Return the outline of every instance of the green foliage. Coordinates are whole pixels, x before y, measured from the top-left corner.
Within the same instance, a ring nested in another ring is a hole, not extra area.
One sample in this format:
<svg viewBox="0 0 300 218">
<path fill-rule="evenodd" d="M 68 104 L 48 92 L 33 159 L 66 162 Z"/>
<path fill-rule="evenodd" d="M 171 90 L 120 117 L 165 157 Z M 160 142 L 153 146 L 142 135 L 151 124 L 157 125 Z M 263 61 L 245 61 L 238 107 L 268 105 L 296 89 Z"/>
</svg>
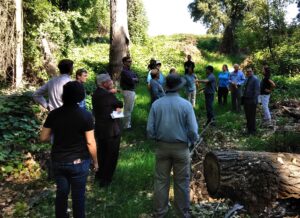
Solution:
<svg viewBox="0 0 300 218">
<path fill-rule="evenodd" d="M 202 50 L 205 50 L 211 52 L 217 52 L 219 50 L 220 44 L 220 37 L 212 35 L 209 35 L 205 37 L 200 37 L 198 41 L 197 47 Z"/>
<path fill-rule="evenodd" d="M 285 8 L 289 0 L 281 1 L 275 0 L 271 1 L 257 0 L 252 0 L 248 2 L 247 8 L 252 12 L 250 13 L 245 13 L 243 21 L 239 23 L 236 34 L 240 47 L 245 51 L 249 52 L 254 51 L 268 47 L 272 49 L 276 45 L 280 42 L 287 32 L 287 25 L 285 21 Z"/>
<path fill-rule="evenodd" d="M 273 48 L 274 57 L 271 55 L 269 50 L 263 50 L 256 52 L 253 56 L 253 60 L 256 66 L 261 66 L 263 62 L 267 62 L 270 66 L 274 74 L 292 76 L 300 73 L 300 28 L 296 28 L 294 32 L 288 37 L 282 40 L 282 42 Z"/>
<path fill-rule="evenodd" d="M 0 99 L 0 157 L 0 161 L 4 161 L 9 158 L 13 151 L 17 152 L 21 150 L 26 147 L 29 143 L 36 143 L 41 123 L 36 114 L 40 114 L 40 110 L 38 106 L 34 104 L 31 96 L 30 91 L 21 95 L 17 95 L 1 96 Z"/>
<path fill-rule="evenodd" d="M 148 20 L 146 14 L 142 0 L 128 0 L 128 27 L 131 41 L 134 43 L 143 43 L 146 41 L 147 37 Z"/>
</svg>

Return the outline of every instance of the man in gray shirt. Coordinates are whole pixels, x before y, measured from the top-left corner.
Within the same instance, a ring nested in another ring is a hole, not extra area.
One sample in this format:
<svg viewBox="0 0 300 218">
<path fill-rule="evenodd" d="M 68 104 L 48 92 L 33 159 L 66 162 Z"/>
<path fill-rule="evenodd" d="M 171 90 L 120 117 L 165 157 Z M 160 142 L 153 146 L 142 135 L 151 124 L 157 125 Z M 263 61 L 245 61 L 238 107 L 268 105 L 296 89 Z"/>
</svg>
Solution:
<svg viewBox="0 0 300 218">
<path fill-rule="evenodd" d="M 214 68 L 210 65 L 206 67 L 206 72 L 207 78 L 203 80 L 200 80 L 198 81 L 205 84 L 204 92 L 205 96 L 205 103 L 207 114 L 207 120 L 206 125 L 207 125 L 211 122 L 214 122 L 214 115 L 213 108 L 214 94 L 216 91 L 216 81 L 215 77 L 213 73 Z M 212 123 L 212 125 L 216 125 L 213 123 Z"/>
<path fill-rule="evenodd" d="M 173 168 L 174 176 L 174 202 L 176 211 L 179 217 L 190 217 L 189 212 L 190 202 L 189 197 L 190 165 L 190 160 L 188 144 L 193 143 L 198 139 L 198 127 L 194 111 L 190 102 L 179 96 L 178 91 L 185 83 L 178 74 L 169 74 L 166 79 L 166 96 L 158 99 L 153 103 L 150 112 L 147 125 L 147 131 L 149 138 L 156 140 L 157 144 L 155 152 L 156 160 L 155 169 L 154 192 L 154 217 L 164 217 L 168 211 L 170 180 L 171 169 Z"/>
<path fill-rule="evenodd" d="M 67 82 L 71 81 L 71 75 L 73 71 L 73 61 L 68 59 L 64 59 L 59 62 L 58 67 L 61 75 L 53 78 L 33 93 L 33 98 L 36 102 L 49 111 L 51 111 L 63 105 L 62 98 L 63 87 Z M 48 94 L 48 103 L 44 96 Z"/>
</svg>

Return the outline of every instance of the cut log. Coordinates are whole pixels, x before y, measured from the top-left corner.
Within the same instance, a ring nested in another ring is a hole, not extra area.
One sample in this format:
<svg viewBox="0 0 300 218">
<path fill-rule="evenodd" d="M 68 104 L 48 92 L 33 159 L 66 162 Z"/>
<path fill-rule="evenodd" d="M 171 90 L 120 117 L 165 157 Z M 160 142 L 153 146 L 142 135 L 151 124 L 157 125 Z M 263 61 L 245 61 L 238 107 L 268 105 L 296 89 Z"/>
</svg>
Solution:
<svg viewBox="0 0 300 218">
<path fill-rule="evenodd" d="M 277 199 L 294 198 L 300 198 L 300 154 L 280 153 L 257 152 L 241 151 L 220 151 L 218 152 L 209 152 L 206 156 L 204 162 L 204 175 L 208 191 L 211 196 L 217 198 L 228 198 L 243 203 L 251 212 L 255 211 L 259 212 L 269 205 Z"/>
<path fill-rule="evenodd" d="M 282 106 L 285 113 L 289 114 L 290 116 L 296 119 L 300 119 L 300 109 L 298 108 L 294 108 Z"/>
</svg>

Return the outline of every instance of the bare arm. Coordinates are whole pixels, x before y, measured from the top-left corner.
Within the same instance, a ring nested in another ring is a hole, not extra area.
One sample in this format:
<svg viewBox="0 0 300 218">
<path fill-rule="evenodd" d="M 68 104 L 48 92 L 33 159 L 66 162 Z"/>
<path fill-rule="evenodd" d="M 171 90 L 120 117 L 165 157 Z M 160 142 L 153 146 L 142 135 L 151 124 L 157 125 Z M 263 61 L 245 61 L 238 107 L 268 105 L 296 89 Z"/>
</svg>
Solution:
<svg viewBox="0 0 300 218">
<path fill-rule="evenodd" d="M 41 132 L 40 135 L 40 141 L 43 142 L 49 141 L 51 136 L 51 128 L 49 128 L 43 127 Z"/>
<path fill-rule="evenodd" d="M 94 134 L 94 130 L 89 130 L 91 131 L 86 131 L 85 134 L 88 149 L 93 161 L 94 169 L 96 171 L 97 171 L 99 167 L 98 168 L 97 151 L 96 144 Z"/>
</svg>

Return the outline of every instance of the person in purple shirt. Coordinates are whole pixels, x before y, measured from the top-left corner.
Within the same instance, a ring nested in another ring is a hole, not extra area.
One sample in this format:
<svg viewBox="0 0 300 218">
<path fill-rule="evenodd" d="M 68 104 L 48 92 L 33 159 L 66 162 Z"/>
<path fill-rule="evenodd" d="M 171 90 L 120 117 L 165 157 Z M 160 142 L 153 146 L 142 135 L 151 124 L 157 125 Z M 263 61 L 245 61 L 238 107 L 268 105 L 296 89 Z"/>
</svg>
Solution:
<svg viewBox="0 0 300 218">
<path fill-rule="evenodd" d="M 123 68 L 121 72 L 120 87 L 121 85 L 122 92 L 124 99 L 124 111 L 123 128 L 126 129 L 131 129 L 131 114 L 133 110 L 135 99 L 135 87 L 138 82 L 138 78 L 136 74 L 130 70 L 132 61 L 130 57 L 126 56 L 125 58 L 124 56 L 122 60 L 123 64 Z"/>
<path fill-rule="evenodd" d="M 228 90 L 229 82 L 229 78 L 230 74 L 228 70 L 228 67 L 225 63 L 222 67 L 222 73 L 221 71 L 218 75 L 218 101 L 219 105 L 226 105 L 227 103 Z"/>
<path fill-rule="evenodd" d="M 232 111 L 236 112 L 240 112 L 241 110 L 241 104 L 242 86 L 245 81 L 245 76 L 243 72 L 239 70 L 239 66 L 238 64 L 234 64 L 234 71 L 232 72 L 231 73 L 229 77 L 229 86 L 231 93 L 232 107 Z"/>
</svg>

